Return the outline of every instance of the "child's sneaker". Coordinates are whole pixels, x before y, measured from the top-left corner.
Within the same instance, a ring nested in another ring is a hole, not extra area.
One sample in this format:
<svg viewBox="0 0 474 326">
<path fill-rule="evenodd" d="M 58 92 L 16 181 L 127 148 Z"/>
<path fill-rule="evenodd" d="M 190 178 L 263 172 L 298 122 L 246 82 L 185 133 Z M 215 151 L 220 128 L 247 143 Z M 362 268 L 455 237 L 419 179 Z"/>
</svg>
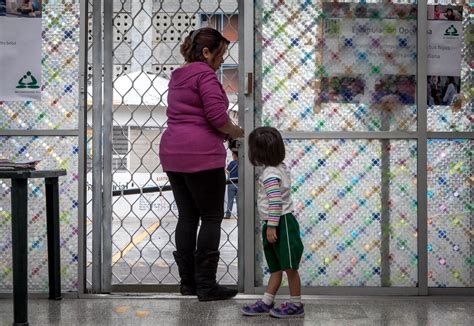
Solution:
<svg viewBox="0 0 474 326">
<path fill-rule="evenodd" d="M 248 316 L 254 316 L 258 315 L 267 314 L 273 309 L 274 305 L 273 303 L 270 305 L 265 304 L 262 300 L 257 300 L 256 303 L 255 303 L 251 305 L 245 306 L 240 309 L 242 314 Z"/>
<path fill-rule="evenodd" d="M 303 317 L 304 315 L 304 311 L 303 304 L 299 305 L 289 302 L 288 302 L 281 305 L 280 308 L 275 308 L 271 309 L 270 314 L 272 316 L 278 318 L 286 318 Z"/>
</svg>

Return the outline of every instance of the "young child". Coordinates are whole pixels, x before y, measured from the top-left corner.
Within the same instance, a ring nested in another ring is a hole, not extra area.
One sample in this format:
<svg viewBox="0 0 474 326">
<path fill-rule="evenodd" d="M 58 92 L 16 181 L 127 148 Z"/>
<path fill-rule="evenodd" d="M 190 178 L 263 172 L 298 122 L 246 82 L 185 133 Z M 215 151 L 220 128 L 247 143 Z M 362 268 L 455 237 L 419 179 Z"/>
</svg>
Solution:
<svg viewBox="0 0 474 326">
<path fill-rule="evenodd" d="M 298 270 L 303 251 L 303 246 L 300 236 L 298 223 L 293 215 L 293 206 L 290 193 L 291 193 L 290 175 L 283 161 L 285 157 L 285 149 L 281 134 L 273 127 L 259 127 L 252 131 L 249 137 L 249 160 L 255 166 L 263 167 L 263 171 L 258 179 L 258 199 L 257 203 L 259 214 L 263 221 L 262 237 L 265 256 L 271 274 L 266 291 L 262 299 L 251 305 L 240 308 L 243 315 L 252 316 L 266 314 L 279 318 L 298 317 L 304 316 L 304 309 L 301 300 L 301 283 Z M 290 292 L 290 301 L 284 304 L 279 308 L 274 308 L 274 298 L 282 283 L 283 270 L 287 274 Z"/>
</svg>

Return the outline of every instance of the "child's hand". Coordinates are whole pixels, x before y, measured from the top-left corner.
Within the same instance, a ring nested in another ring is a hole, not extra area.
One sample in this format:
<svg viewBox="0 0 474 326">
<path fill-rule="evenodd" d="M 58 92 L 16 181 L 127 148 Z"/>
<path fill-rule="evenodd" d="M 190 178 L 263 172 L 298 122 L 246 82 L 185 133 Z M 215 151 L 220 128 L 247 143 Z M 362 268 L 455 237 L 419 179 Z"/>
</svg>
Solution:
<svg viewBox="0 0 474 326">
<path fill-rule="evenodd" d="M 275 243 L 277 240 L 277 236 L 276 227 L 267 227 L 266 232 L 267 239 L 269 243 Z"/>
</svg>

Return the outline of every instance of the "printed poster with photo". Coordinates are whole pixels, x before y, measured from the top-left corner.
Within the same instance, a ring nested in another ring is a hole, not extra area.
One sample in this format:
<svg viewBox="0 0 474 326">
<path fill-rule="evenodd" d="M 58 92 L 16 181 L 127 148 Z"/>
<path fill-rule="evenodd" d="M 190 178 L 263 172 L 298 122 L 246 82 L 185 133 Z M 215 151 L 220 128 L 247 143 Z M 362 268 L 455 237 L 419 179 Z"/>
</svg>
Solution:
<svg viewBox="0 0 474 326">
<path fill-rule="evenodd" d="M 41 74 L 42 44 L 42 0 L 0 0 L 0 101 L 32 101 L 41 99 L 41 89 L 42 81 Z"/>
<path fill-rule="evenodd" d="M 402 4 L 388 5 L 369 3 L 324 2 L 322 6 L 325 18 L 322 34 L 317 36 L 324 40 L 320 58 L 329 77 L 323 77 L 318 85 L 319 89 L 318 103 L 377 103 L 387 95 L 396 95 L 399 102 L 405 105 L 415 105 L 416 81 L 417 4 Z M 460 76 L 461 72 L 463 28 L 462 23 L 463 7 L 450 5 L 429 5 L 427 16 L 427 59 L 428 81 L 428 105 L 450 105 L 455 101 L 461 86 Z M 374 63 L 390 63 L 378 66 L 380 77 L 375 78 L 367 72 L 367 65 L 358 64 L 359 59 L 370 58 Z M 334 55 L 345 64 L 333 64 Z M 355 51 L 359 53 L 358 57 L 354 56 Z M 350 66 L 350 72 L 345 68 Z"/>
<path fill-rule="evenodd" d="M 463 32 L 462 19 L 462 6 L 451 6 L 435 5 L 433 6 L 428 6 L 428 71 L 428 75 L 433 76 L 448 76 L 459 77 L 461 70 L 461 60 Z"/>
<path fill-rule="evenodd" d="M 427 84 L 428 88 L 427 97 L 427 104 L 430 106 L 451 106 L 456 104 L 461 88 L 461 73 L 463 28 L 462 23 L 462 16 L 463 10 L 462 6 L 443 5 L 442 4 L 428 6 L 428 77 Z"/>
<path fill-rule="evenodd" d="M 327 75 L 321 78 L 318 87 L 316 102 L 321 104 L 332 103 L 341 103 L 358 104 L 362 103 L 381 104 L 391 100 L 406 106 L 412 106 L 416 104 L 416 65 L 417 17 L 417 5 L 390 5 L 332 2 L 323 2 L 323 11 L 325 15 L 324 25 L 319 38 L 324 39 L 324 45 L 317 59 L 321 61 Z M 335 55 L 341 64 L 333 64 Z M 371 71 L 375 66 L 376 72 Z"/>
</svg>

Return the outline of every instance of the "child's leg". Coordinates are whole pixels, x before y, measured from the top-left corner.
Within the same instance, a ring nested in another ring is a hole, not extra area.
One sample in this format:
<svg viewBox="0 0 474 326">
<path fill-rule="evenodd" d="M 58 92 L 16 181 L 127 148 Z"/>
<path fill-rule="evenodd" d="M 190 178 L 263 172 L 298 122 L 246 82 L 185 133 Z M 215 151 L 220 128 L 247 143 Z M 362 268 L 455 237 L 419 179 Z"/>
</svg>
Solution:
<svg viewBox="0 0 474 326">
<path fill-rule="evenodd" d="M 301 283 L 299 275 L 298 270 L 292 269 L 285 269 L 288 279 L 290 294 L 290 302 L 281 305 L 280 308 L 274 308 L 270 311 L 270 315 L 277 318 L 278 318 L 304 317 L 304 307 L 301 301 Z"/>
<path fill-rule="evenodd" d="M 262 301 L 267 305 L 273 305 L 275 296 L 279 288 L 280 288 L 282 279 L 283 273 L 282 271 L 279 271 L 271 273 L 269 281 L 267 287 L 266 291 L 263 296 Z"/>
<path fill-rule="evenodd" d="M 266 233 L 267 227 L 266 222 L 262 229 L 262 235 L 264 251 L 265 257 L 269 268 L 271 272 L 270 278 L 267 286 L 266 291 L 262 300 L 267 305 L 273 304 L 274 298 L 281 285 L 283 273 L 278 255 L 278 243 L 269 243 L 266 237 Z M 277 231 L 278 234 L 278 228 Z"/>
<path fill-rule="evenodd" d="M 266 260 L 270 270 L 272 271 L 267 287 L 262 299 L 251 305 L 245 306 L 240 310 L 244 315 L 251 316 L 264 314 L 268 314 L 274 306 L 274 298 L 281 285 L 283 272 L 279 261 L 277 251 L 275 248 L 276 244 L 269 243 L 266 238 L 266 230 L 267 226 L 265 223 L 262 228 L 263 246 Z"/>
<path fill-rule="evenodd" d="M 281 285 L 283 272 L 281 271 L 276 271 L 278 272 L 271 273 L 269 281 L 267 286 L 266 293 L 268 293 L 272 295 L 276 295 L 276 294 L 279 289 Z"/>
<path fill-rule="evenodd" d="M 253 304 L 242 307 L 241 311 L 243 315 L 252 316 L 260 315 L 264 314 L 268 314 L 274 306 L 274 298 L 281 284 L 283 272 L 282 271 L 279 271 L 271 273 L 267 288 L 264 294 L 262 299 Z"/>
<path fill-rule="evenodd" d="M 290 301 L 295 304 L 300 305 L 301 305 L 301 282 L 298 270 L 290 269 L 286 269 L 285 271 L 287 275 L 290 293 Z"/>
</svg>

